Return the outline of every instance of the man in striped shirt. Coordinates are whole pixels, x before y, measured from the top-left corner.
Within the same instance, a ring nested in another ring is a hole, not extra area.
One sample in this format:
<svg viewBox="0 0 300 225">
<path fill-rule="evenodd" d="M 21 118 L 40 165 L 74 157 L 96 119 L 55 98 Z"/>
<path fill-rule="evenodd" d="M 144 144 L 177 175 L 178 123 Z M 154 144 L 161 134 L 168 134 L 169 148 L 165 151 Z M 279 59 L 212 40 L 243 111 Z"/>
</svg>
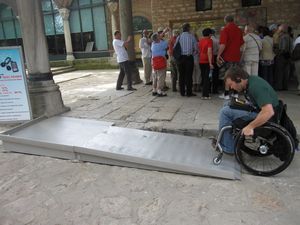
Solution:
<svg viewBox="0 0 300 225">
<path fill-rule="evenodd" d="M 182 34 L 178 36 L 176 42 L 174 46 L 176 46 L 176 44 L 179 40 L 181 47 L 181 54 L 182 54 L 179 60 L 178 59 L 179 78 L 179 82 L 180 92 L 181 96 L 185 96 L 185 95 L 189 97 L 193 96 L 197 96 L 192 92 L 192 87 L 193 81 L 192 79 L 194 63 L 194 55 L 198 54 L 198 51 L 197 42 L 193 34 L 190 33 L 190 24 L 187 23 L 183 24 L 182 29 L 183 30 Z"/>
</svg>

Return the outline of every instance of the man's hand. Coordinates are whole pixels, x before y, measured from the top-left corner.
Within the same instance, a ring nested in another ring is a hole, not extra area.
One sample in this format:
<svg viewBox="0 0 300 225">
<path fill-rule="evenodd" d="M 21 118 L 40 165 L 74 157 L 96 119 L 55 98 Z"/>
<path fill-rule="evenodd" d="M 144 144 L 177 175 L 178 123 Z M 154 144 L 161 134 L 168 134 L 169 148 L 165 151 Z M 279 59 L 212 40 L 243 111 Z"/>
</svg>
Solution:
<svg viewBox="0 0 300 225">
<path fill-rule="evenodd" d="M 246 136 L 253 136 L 254 134 L 254 129 L 252 127 L 248 125 L 249 126 L 244 127 L 242 130 L 242 134 Z"/>
<path fill-rule="evenodd" d="M 132 40 L 132 36 L 131 35 L 127 37 L 129 38 L 127 38 L 126 42 L 130 42 Z"/>
</svg>

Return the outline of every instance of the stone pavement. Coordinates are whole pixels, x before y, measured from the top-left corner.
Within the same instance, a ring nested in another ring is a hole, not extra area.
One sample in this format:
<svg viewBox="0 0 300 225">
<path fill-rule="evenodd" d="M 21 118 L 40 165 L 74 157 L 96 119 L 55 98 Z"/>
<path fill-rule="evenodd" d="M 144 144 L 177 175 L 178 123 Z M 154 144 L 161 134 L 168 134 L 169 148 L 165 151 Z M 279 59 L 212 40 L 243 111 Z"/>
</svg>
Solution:
<svg viewBox="0 0 300 225">
<path fill-rule="evenodd" d="M 41 224 L 66 225 L 70 224 L 130 225 L 201 225 L 221 224 L 226 225 L 245 224 L 280 225 L 285 224 L 294 225 L 299 224 L 300 192 L 300 162 L 299 153 L 296 153 L 294 161 L 287 170 L 274 177 L 257 177 L 244 173 L 241 181 L 232 181 L 202 177 L 191 176 L 87 163 L 76 163 L 66 160 L 20 154 L 0 152 L 0 225 L 13 224 Z M 60 86 L 65 104 L 73 109 L 63 116 L 94 119 L 113 122 L 118 126 L 198 136 L 210 136 L 216 133 L 218 121 L 218 112 L 224 101 L 214 96 L 211 101 L 201 100 L 199 96 L 188 98 L 169 91 L 167 97 L 160 98 L 151 96 L 151 87 L 140 84 L 135 86 L 138 90 L 134 92 L 126 91 L 115 91 L 115 83 L 118 72 L 117 70 L 77 71 L 55 76 L 55 80 Z M 295 91 L 279 92 L 279 97 L 288 103 L 289 114 L 300 131 L 299 98 Z M 11 125 L 0 125 L 0 130 L 10 129 Z"/>
</svg>

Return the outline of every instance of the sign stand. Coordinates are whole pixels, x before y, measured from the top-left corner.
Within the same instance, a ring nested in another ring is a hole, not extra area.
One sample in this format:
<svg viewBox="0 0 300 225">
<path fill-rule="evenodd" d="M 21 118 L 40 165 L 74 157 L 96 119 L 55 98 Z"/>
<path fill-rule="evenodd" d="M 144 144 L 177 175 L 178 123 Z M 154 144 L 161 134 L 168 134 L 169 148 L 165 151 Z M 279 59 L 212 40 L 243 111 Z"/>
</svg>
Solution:
<svg viewBox="0 0 300 225">
<path fill-rule="evenodd" d="M 27 80 L 25 71 L 24 64 L 22 49 L 20 46 L 15 46 L 13 47 L 1 47 L 0 50 L 0 123 L 15 122 L 22 122 L 27 121 L 32 119 L 32 114 L 30 101 L 28 91 L 27 84 Z"/>
</svg>

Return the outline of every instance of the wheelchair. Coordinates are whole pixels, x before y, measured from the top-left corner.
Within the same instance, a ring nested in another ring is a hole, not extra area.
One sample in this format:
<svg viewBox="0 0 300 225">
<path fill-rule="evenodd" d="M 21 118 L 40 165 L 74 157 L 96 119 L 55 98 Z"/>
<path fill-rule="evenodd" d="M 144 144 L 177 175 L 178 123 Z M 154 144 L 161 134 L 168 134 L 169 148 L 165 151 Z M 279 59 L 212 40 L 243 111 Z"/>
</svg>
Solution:
<svg viewBox="0 0 300 225">
<path fill-rule="evenodd" d="M 223 150 L 220 142 L 225 131 L 231 131 L 234 137 L 235 142 L 234 153 L 236 159 L 246 170 L 255 175 L 262 176 L 273 176 L 283 171 L 289 166 L 293 159 L 295 152 L 295 145 L 293 139 L 288 131 L 280 125 L 272 122 L 268 122 L 254 130 L 254 135 L 250 137 L 242 135 L 242 129 L 251 121 L 245 121 L 240 118 L 233 122 L 233 126 L 226 126 L 221 129 L 216 141 L 214 148 L 218 152 L 217 156 L 213 158 L 213 164 L 218 165 L 221 163 L 223 155 Z"/>
</svg>

